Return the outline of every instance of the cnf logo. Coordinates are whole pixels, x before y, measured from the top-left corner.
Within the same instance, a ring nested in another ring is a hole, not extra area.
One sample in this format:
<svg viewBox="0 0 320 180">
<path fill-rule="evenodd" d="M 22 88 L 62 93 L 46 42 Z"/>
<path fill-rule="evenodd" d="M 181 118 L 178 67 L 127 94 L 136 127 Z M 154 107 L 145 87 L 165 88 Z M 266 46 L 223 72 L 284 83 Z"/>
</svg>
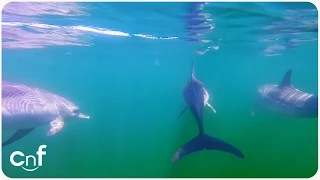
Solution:
<svg viewBox="0 0 320 180">
<path fill-rule="evenodd" d="M 25 155 L 23 152 L 19 151 L 14 151 L 10 156 L 10 161 L 12 165 L 19 167 L 19 166 L 23 168 L 24 170 L 29 171 L 34 171 L 40 167 L 41 165 L 42 167 L 42 156 L 45 155 L 46 155 L 46 151 L 44 149 L 48 146 L 46 145 L 41 145 L 38 148 L 37 152 L 36 150 L 37 157 L 33 156 L 34 155 L 29 155 L 25 156 Z M 23 157 L 21 161 L 14 160 L 18 158 L 14 158 L 17 156 Z M 32 163 L 33 161 L 33 167 L 35 167 L 36 168 L 28 168 L 28 166 L 30 167 L 30 159 Z"/>
</svg>

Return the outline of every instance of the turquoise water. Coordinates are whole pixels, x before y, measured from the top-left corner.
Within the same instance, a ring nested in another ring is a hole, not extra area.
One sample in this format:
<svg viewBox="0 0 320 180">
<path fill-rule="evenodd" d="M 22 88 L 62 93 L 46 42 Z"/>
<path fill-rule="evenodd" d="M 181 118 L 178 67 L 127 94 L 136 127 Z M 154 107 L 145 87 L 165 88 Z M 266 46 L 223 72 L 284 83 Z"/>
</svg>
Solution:
<svg viewBox="0 0 320 180">
<path fill-rule="evenodd" d="M 259 110 L 253 118 L 251 112 L 259 85 L 280 82 L 287 69 L 293 68 L 292 82 L 295 87 L 306 92 L 318 94 L 318 60 L 318 18 L 317 9 L 310 3 L 120 3 L 69 3 L 65 4 L 53 3 L 10 3 L 3 9 L 2 42 L 2 78 L 47 90 L 64 97 L 77 104 L 83 113 L 90 115 L 90 120 L 77 120 L 66 122 L 62 131 L 51 137 L 45 136 L 50 126 L 41 126 L 22 139 L 2 149 L 2 170 L 8 177 L 312 177 L 318 169 L 317 145 L 318 119 L 295 119 Z M 180 118 L 175 119 L 185 105 L 181 92 L 191 75 L 191 65 L 194 61 L 196 77 L 204 83 L 210 95 L 209 103 L 217 110 L 216 114 L 206 107 L 204 113 L 204 127 L 207 134 L 221 139 L 237 147 L 245 156 L 244 160 L 220 151 L 201 151 L 190 155 L 173 164 L 171 160 L 175 152 L 184 144 L 196 136 L 198 132 L 195 120 L 190 111 L 186 111 Z M 27 172 L 10 164 L 9 157 L 12 152 L 18 150 L 27 155 L 34 155 L 40 144 L 47 144 L 46 154 L 43 158 L 43 165 L 35 171 Z M 2 130 L 3 139 L 9 138 L 13 131 Z"/>
</svg>

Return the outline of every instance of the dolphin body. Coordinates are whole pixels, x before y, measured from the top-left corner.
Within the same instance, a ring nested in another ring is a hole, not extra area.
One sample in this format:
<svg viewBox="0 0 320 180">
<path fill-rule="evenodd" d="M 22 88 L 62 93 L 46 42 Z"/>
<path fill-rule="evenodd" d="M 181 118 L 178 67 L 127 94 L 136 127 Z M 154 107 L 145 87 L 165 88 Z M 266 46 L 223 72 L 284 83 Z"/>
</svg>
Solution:
<svg viewBox="0 0 320 180">
<path fill-rule="evenodd" d="M 280 84 L 279 85 L 273 84 L 267 84 L 263 85 L 258 88 L 258 100 L 255 105 L 252 115 L 254 116 L 255 111 L 263 107 L 273 112 L 297 118 L 314 118 L 318 117 L 318 95 L 311 94 L 309 93 L 303 92 L 293 87 L 291 83 L 291 79 L 292 69 L 289 69 L 285 74 Z"/>
<path fill-rule="evenodd" d="M 54 94 L 34 87 L 29 87 L 25 85 L 6 81 L 2 81 L 2 128 L 5 130 L 17 130 L 9 139 L 2 143 L 3 147 L 8 145 L 22 138 L 39 126 L 47 124 L 50 124 L 50 128 L 48 132 L 47 131 L 47 136 L 51 136 L 59 132 L 64 126 L 64 121 L 67 119 L 71 119 L 74 117 L 87 119 L 90 117 L 86 115 L 81 113 L 76 105 L 69 101 L 64 98 Z"/>
<path fill-rule="evenodd" d="M 195 77 L 194 70 L 194 66 L 192 62 L 192 74 L 191 78 L 187 83 L 184 88 L 183 95 L 185 101 L 187 105 L 184 109 L 178 116 L 179 117 L 189 108 L 194 116 L 198 125 L 199 133 L 195 138 L 188 142 L 177 151 L 174 156 L 172 160 L 173 163 L 186 156 L 194 152 L 205 150 L 205 149 L 210 150 L 218 150 L 230 153 L 241 158 L 245 158 L 242 152 L 235 147 L 223 141 L 205 134 L 203 124 L 203 112 L 206 105 L 211 108 L 214 112 L 216 112 L 212 106 L 208 103 L 209 97 L 208 93 L 204 86 L 204 84 Z"/>
</svg>

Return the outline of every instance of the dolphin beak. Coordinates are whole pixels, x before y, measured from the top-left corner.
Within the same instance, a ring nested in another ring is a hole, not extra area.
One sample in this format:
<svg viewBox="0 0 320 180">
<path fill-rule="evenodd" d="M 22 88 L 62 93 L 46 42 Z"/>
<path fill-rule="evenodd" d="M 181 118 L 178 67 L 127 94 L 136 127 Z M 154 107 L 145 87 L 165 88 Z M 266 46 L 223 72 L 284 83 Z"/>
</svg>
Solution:
<svg viewBox="0 0 320 180">
<path fill-rule="evenodd" d="M 87 115 L 80 113 L 79 113 L 78 117 L 84 119 L 88 119 L 91 118 Z"/>
</svg>

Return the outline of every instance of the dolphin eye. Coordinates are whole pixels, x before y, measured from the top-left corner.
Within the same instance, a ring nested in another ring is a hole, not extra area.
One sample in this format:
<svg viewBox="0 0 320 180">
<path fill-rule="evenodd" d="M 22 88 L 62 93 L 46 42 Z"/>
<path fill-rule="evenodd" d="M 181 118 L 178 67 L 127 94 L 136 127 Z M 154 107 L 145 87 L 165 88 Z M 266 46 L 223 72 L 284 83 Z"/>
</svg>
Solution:
<svg viewBox="0 0 320 180">
<path fill-rule="evenodd" d="M 71 112 L 74 113 L 79 113 L 79 109 L 75 109 Z"/>
</svg>

